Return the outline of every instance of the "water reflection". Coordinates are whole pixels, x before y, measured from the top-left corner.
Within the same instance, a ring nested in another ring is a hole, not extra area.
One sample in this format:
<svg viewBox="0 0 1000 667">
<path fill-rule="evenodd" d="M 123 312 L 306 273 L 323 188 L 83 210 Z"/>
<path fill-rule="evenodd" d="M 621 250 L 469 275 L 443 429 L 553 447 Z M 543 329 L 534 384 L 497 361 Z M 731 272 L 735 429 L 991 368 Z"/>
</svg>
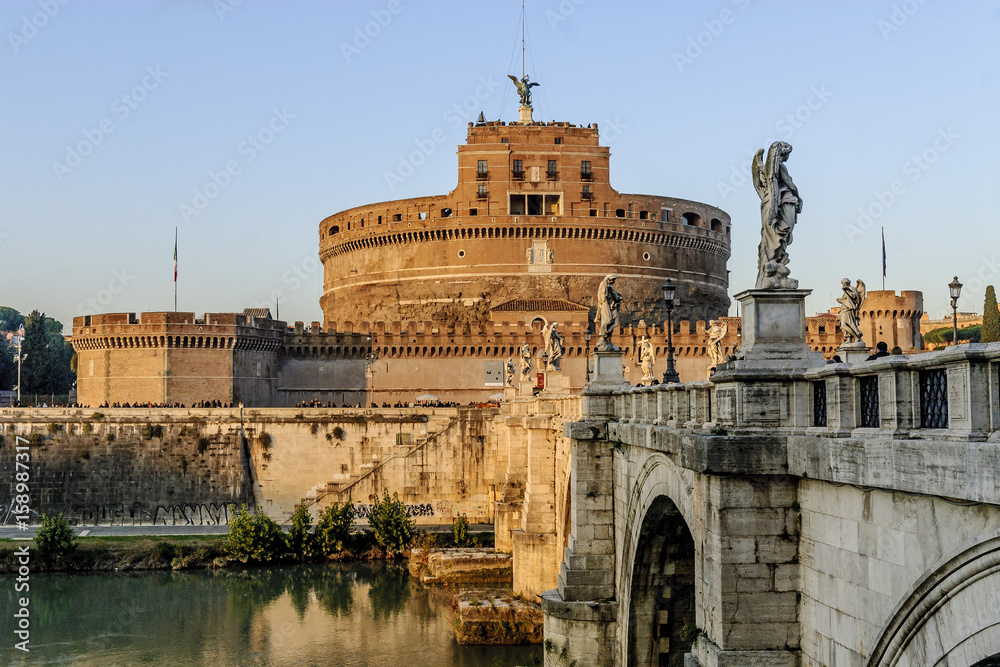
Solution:
<svg viewBox="0 0 1000 667">
<path fill-rule="evenodd" d="M 13 657 L 13 665 L 187 665 L 269 667 L 292 665 L 390 666 L 395 665 L 541 665 L 541 647 L 461 647 L 454 643 L 447 593 L 412 582 L 404 566 L 376 564 L 247 569 L 238 571 L 96 575 L 34 575 L 31 580 L 31 654 Z M 2 597 L 2 632 L 11 637 L 15 595 L 12 585 L 5 585 Z"/>
</svg>

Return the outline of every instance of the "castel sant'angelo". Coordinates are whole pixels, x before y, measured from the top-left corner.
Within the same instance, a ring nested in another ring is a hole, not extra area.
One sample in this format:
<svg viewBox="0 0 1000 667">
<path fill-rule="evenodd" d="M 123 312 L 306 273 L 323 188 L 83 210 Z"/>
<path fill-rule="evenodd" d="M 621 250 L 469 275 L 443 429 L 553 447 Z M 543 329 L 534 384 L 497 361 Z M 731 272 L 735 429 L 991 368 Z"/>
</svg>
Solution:
<svg viewBox="0 0 1000 667">
<path fill-rule="evenodd" d="M 480 121 L 469 124 L 466 143 L 458 147 L 458 184 L 451 193 L 368 204 L 336 213 L 319 224 L 319 257 L 323 264 L 322 323 L 284 325 L 263 308 L 236 313 L 114 313 L 73 318 L 73 343 L 78 355 L 78 403 L 95 406 L 106 403 L 192 403 L 205 400 L 281 407 L 315 399 L 326 405 L 410 402 L 425 394 L 456 402 L 484 401 L 505 390 L 505 361 L 518 358 L 525 342 L 540 363 L 543 328 L 556 321 L 565 345 L 560 386 L 547 386 L 544 373 L 538 374 L 535 391 L 579 391 L 587 381 L 598 285 L 611 273 L 621 294 L 621 326 L 612 339 L 625 352 L 626 380 L 639 383 L 638 343 L 645 336 L 650 340 L 660 375 L 666 367 L 667 341 L 662 285 L 668 278 L 676 287 L 673 342 L 681 381 L 705 380 L 712 364 L 706 345 L 710 320 L 719 320 L 726 332 L 720 350 L 727 355 L 739 347 L 740 319 L 729 317 L 728 271 L 732 222 L 729 213 L 710 205 L 669 196 L 621 193 L 611 186 L 609 147 L 601 146 L 598 125 L 533 121 L 529 97 L 516 122 Z M 874 339 L 911 349 L 920 347 L 919 328 L 923 297 L 918 293 L 869 292 L 862 323 Z M 808 341 L 813 348 L 831 357 L 842 340 L 835 316 L 829 314 L 808 318 Z"/>
</svg>

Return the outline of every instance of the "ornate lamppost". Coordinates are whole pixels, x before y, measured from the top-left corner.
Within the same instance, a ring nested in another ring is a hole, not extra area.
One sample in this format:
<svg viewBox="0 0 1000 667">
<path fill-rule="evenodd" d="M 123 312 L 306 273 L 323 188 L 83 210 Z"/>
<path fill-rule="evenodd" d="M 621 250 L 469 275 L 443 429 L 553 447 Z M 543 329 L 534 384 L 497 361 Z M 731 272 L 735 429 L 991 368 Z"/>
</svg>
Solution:
<svg viewBox="0 0 1000 667">
<path fill-rule="evenodd" d="M 590 343 L 593 335 L 588 323 L 588 326 L 584 333 L 584 337 L 586 346 L 585 362 L 586 368 L 586 384 L 589 384 L 590 376 L 590 359 L 589 355 L 590 351 Z"/>
<path fill-rule="evenodd" d="M 662 288 L 663 296 L 667 312 L 667 331 L 668 335 L 667 360 L 667 368 L 663 375 L 663 384 L 680 382 L 679 376 L 674 367 L 674 349 L 672 345 L 672 311 L 674 306 L 675 286 L 669 278 Z"/>
<path fill-rule="evenodd" d="M 953 311 L 953 345 L 958 345 L 957 311 L 957 302 L 960 296 L 963 285 L 959 281 L 956 275 L 953 280 L 949 285 L 949 289 L 951 298 L 951 304 Z"/>
</svg>

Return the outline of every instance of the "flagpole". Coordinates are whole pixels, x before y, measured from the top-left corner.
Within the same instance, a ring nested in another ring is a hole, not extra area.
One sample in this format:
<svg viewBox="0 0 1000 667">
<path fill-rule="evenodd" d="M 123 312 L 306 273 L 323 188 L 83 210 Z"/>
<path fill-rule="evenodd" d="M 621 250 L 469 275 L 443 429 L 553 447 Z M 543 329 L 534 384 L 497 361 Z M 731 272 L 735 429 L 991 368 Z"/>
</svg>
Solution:
<svg viewBox="0 0 1000 667">
<path fill-rule="evenodd" d="M 174 263 L 174 312 L 178 311 L 177 310 L 177 261 L 178 239 L 178 229 L 175 225 L 175 240 Z"/>
</svg>

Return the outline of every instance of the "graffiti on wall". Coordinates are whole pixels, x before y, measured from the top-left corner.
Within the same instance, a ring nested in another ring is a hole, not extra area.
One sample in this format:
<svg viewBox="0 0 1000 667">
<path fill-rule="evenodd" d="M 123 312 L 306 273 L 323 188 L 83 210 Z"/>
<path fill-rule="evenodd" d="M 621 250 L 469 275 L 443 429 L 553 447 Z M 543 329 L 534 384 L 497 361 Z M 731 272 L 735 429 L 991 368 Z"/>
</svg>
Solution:
<svg viewBox="0 0 1000 667">
<path fill-rule="evenodd" d="M 85 506 L 73 506 L 71 516 L 81 525 L 137 526 L 148 525 L 178 526 L 183 525 L 228 525 L 231 510 L 230 505 L 225 503 L 201 503 L 162 505 L 154 506 L 136 502 L 131 505 Z"/>
<path fill-rule="evenodd" d="M 428 502 L 421 504 L 417 504 L 405 505 L 406 510 L 408 517 L 422 517 L 435 516 L 434 506 Z M 370 504 L 355 504 L 356 518 L 367 520 L 371 513 L 374 506 Z"/>
</svg>

